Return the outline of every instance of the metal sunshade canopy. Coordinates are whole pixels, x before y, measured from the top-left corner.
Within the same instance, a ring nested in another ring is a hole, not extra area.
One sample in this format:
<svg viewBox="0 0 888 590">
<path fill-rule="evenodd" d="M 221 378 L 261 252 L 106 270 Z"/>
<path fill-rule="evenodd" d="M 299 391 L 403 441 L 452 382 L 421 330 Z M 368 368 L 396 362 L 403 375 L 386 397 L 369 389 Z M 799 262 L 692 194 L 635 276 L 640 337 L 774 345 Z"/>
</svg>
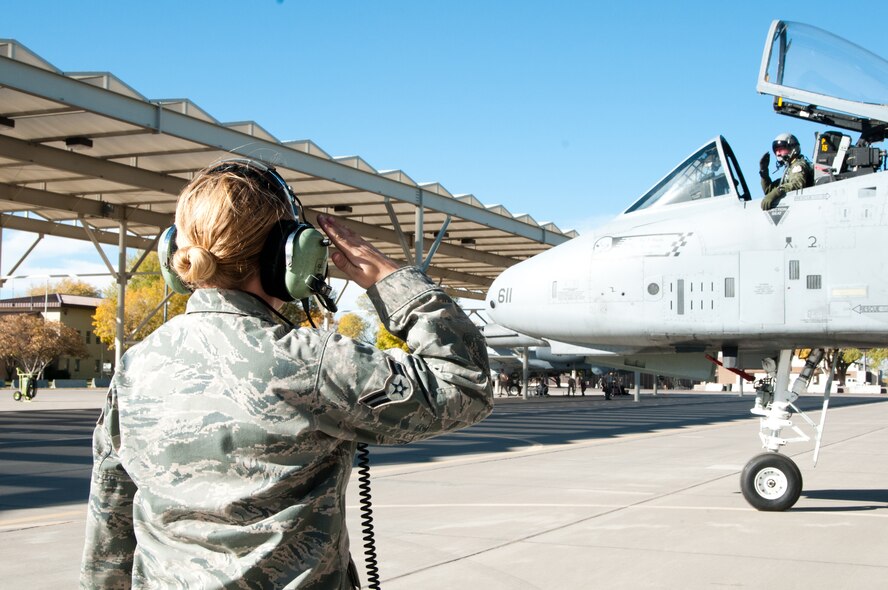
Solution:
<svg viewBox="0 0 888 590">
<path fill-rule="evenodd" d="M 157 233 L 171 223 L 178 192 L 196 171 L 221 158 L 239 156 L 261 159 L 276 166 L 300 197 L 309 221 L 322 212 L 338 215 L 392 258 L 413 263 L 429 263 L 427 272 L 454 295 L 482 300 L 493 279 L 509 266 L 576 236 L 549 223 L 539 224 L 528 215 L 513 215 L 503 206 L 484 206 L 472 195 L 451 195 L 440 183 L 418 184 L 402 171 L 378 171 L 359 157 L 332 157 L 310 140 L 280 141 L 254 122 L 221 123 L 188 100 L 149 100 L 109 73 L 64 73 L 14 40 L 0 40 L 0 227 L 74 238 L 144 250 L 153 249 Z"/>
</svg>

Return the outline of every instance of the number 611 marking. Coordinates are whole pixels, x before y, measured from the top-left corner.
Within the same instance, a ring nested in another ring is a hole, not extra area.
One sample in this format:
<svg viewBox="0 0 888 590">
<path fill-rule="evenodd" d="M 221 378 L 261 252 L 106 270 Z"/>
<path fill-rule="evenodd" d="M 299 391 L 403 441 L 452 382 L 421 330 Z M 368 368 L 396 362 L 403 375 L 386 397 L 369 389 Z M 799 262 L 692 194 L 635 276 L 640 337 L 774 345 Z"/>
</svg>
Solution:
<svg viewBox="0 0 888 590">
<path fill-rule="evenodd" d="M 502 288 L 498 291 L 497 302 L 500 303 L 506 303 L 511 302 L 512 298 L 512 288 Z"/>
</svg>

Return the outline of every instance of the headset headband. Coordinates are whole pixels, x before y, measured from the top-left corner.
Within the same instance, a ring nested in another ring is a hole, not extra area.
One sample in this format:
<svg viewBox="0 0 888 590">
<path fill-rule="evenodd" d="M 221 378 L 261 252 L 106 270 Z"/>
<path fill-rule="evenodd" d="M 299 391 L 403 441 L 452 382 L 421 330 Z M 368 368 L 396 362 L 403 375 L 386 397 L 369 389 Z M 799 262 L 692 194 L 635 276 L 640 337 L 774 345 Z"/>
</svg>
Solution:
<svg viewBox="0 0 888 590">
<path fill-rule="evenodd" d="M 292 189 L 273 166 L 267 165 L 261 162 L 243 158 L 232 158 L 223 160 L 207 171 L 208 174 L 227 172 L 232 172 L 244 177 L 249 177 L 262 182 L 275 194 L 284 199 L 291 207 L 294 219 L 301 220 L 301 203 Z"/>
</svg>

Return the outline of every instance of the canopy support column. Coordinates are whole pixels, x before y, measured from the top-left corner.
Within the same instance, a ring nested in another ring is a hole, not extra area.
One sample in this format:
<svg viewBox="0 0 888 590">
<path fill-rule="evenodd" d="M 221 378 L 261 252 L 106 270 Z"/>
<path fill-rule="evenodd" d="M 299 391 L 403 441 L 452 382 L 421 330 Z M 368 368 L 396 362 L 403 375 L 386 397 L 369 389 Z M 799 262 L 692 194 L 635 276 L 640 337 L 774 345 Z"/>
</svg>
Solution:
<svg viewBox="0 0 888 590">
<path fill-rule="evenodd" d="M 527 399 L 529 395 L 529 361 L 528 346 L 524 346 L 522 349 L 522 395 L 523 399 Z"/>
<path fill-rule="evenodd" d="M 116 276 L 118 291 L 115 344 L 115 371 L 120 365 L 120 361 L 124 351 L 125 341 L 125 301 L 127 277 L 126 264 L 126 220 L 122 219 L 119 224 L 118 263 L 118 270 Z M 107 259 L 103 256 L 107 264 Z"/>
<path fill-rule="evenodd" d="M 164 309 L 164 321 L 166 321 L 166 313 L 165 306 L 175 293 L 176 292 L 170 291 L 165 293 L 165 296 L 161 302 L 155 307 L 129 335 L 129 341 L 131 341 L 140 330 L 162 309 Z"/>
<path fill-rule="evenodd" d="M 422 266 L 424 262 L 424 241 L 423 237 L 424 227 L 424 217 L 423 196 L 421 190 L 417 190 L 417 208 L 415 214 L 415 224 L 414 255 L 417 266 Z"/>
<path fill-rule="evenodd" d="M 438 231 L 435 240 L 430 248 L 427 256 L 421 266 L 421 268 L 424 272 L 427 271 L 432 259 L 441 243 L 442 240 L 446 233 L 447 228 L 451 220 L 451 216 L 447 215 L 444 222 Z"/>
<path fill-rule="evenodd" d="M 401 228 L 393 208 L 389 197 L 385 197 L 384 202 L 385 206 L 402 249 L 405 259 L 410 266 L 414 265 L 413 257 L 410 251 L 410 248 L 405 236 Z"/>
<path fill-rule="evenodd" d="M 110 274 L 118 281 L 118 273 L 110 262 L 97 239 L 90 226 L 82 217 L 78 217 L 85 232 L 109 270 Z M 119 248 L 122 243 L 125 249 L 125 241 L 119 237 L 118 242 Z"/>
</svg>

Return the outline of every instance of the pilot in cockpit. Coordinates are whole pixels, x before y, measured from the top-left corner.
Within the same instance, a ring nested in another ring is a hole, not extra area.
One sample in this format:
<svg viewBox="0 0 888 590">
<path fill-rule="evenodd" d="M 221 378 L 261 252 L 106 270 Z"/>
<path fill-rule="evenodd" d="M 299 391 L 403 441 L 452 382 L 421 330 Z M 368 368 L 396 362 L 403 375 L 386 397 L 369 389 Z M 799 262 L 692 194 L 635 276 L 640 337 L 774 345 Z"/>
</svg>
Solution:
<svg viewBox="0 0 888 590">
<path fill-rule="evenodd" d="M 778 169 L 782 166 L 786 168 L 781 179 L 772 181 L 769 172 L 770 154 L 766 152 L 760 160 L 760 169 L 761 183 L 765 196 L 761 203 L 762 210 L 773 209 L 788 192 L 802 189 L 813 185 L 814 179 L 814 172 L 811 162 L 801 154 L 800 145 L 797 138 L 793 135 L 788 133 L 782 133 L 776 137 L 772 144 L 772 149 L 776 157 Z"/>
</svg>

